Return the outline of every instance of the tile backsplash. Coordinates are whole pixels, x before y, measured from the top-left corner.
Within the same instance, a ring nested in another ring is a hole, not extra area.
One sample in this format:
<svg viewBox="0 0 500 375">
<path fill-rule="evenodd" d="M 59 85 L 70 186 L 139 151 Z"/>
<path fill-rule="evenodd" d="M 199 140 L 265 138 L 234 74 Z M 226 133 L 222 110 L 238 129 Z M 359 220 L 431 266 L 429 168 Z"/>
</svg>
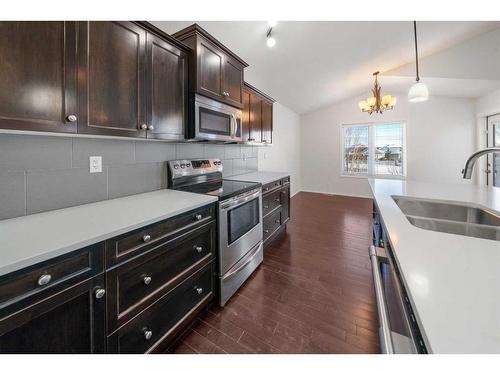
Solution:
<svg viewBox="0 0 500 375">
<path fill-rule="evenodd" d="M 220 145 L 197 143 L 175 143 L 109 139 L 6 134 L 0 134 L 0 219 L 4 219 L 130 195 L 166 188 L 166 176 L 165 161 L 174 159 L 191 158 L 217 158 L 222 159 L 225 177 L 237 175 L 256 170 L 258 166 L 257 147 L 234 145 Z M 89 174 L 89 156 L 102 156 L 103 169 L 101 173 Z"/>
</svg>

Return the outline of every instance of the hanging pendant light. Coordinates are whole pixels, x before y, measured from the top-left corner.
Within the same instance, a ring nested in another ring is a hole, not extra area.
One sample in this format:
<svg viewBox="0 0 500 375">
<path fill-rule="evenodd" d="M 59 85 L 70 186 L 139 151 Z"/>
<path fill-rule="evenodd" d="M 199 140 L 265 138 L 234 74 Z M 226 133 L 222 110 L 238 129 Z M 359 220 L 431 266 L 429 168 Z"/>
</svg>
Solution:
<svg viewBox="0 0 500 375">
<path fill-rule="evenodd" d="M 416 21 L 414 21 L 414 38 L 415 44 L 416 66 L 416 83 L 412 85 L 408 93 L 408 101 L 412 103 L 424 102 L 424 101 L 428 100 L 429 96 L 429 92 L 427 87 L 425 83 L 419 82 L 420 80 L 419 74 L 418 55 L 417 32 L 416 25 Z"/>
</svg>

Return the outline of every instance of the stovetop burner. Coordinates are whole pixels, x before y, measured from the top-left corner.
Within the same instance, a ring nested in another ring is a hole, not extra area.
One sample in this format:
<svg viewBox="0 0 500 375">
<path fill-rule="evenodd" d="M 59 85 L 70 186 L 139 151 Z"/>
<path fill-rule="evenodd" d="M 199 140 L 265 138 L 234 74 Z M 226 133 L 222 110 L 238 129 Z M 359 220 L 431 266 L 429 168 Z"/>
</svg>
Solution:
<svg viewBox="0 0 500 375">
<path fill-rule="evenodd" d="M 198 159 L 194 160 L 180 160 L 168 162 L 168 185 L 171 189 L 215 196 L 222 200 L 235 196 L 254 189 L 260 187 L 260 183 L 222 179 L 222 162 L 218 159 Z"/>
</svg>

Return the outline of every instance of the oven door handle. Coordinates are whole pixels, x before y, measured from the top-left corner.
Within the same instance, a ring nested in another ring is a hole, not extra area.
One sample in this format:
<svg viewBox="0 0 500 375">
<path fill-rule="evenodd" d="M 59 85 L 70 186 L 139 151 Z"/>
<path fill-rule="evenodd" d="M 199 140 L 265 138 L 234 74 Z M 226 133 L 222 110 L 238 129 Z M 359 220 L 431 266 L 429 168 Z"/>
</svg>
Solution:
<svg viewBox="0 0 500 375">
<path fill-rule="evenodd" d="M 253 251 L 251 251 L 235 264 L 236 269 L 231 269 L 222 279 L 222 280 L 226 280 L 234 275 L 240 271 L 248 265 L 258 254 L 262 249 L 263 245 L 261 242 Z M 239 266 L 238 263 L 243 263 Z"/>
<path fill-rule="evenodd" d="M 226 210 L 230 209 L 235 208 L 247 202 L 256 198 L 258 198 L 261 193 L 260 188 L 258 190 L 254 190 L 248 194 L 233 198 L 231 198 L 226 201 L 221 202 L 220 205 L 221 210 Z"/>
<path fill-rule="evenodd" d="M 369 253 L 371 261 L 374 284 L 379 318 L 380 325 L 379 330 L 381 345 L 381 352 L 387 354 L 394 354 L 394 346 L 392 338 L 388 312 L 385 300 L 386 301 L 379 264 L 379 260 L 374 246 L 372 245 L 369 249 Z"/>
</svg>

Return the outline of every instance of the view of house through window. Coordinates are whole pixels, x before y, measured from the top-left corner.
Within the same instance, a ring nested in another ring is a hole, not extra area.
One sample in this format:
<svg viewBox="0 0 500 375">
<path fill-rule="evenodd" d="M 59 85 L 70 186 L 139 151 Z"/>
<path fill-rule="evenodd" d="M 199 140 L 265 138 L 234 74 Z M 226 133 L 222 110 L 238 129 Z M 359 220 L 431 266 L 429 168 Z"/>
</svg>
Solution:
<svg viewBox="0 0 500 375">
<path fill-rule="evenodd" d="M 402 121 L 397 123 L 374 123 L 364 124 L 344 125 L 342 130 L 343 140 L 343 160 L 342 173 L 350 175 L 385 176 L 403 177 L 406 173 L 405 168 L 405 125 Z"/>
</svg>

